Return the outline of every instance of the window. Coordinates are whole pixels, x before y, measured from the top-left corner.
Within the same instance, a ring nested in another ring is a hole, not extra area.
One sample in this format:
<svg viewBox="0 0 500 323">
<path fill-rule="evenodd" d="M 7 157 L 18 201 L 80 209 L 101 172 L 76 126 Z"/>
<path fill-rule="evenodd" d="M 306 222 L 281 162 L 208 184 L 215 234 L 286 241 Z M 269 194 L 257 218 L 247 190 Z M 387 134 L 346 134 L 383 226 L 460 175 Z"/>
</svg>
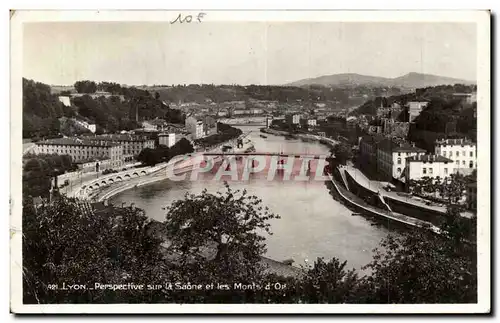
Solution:
<svg viewBox="0 0 500 323">
<path fill-rule="evenodd" d="M 398 156 L 401 156 L 401 152 L 398 152 Z"/>
<path fill-rule="evenodd" d="M 456 155 L 458 158 L 459 155 L 459 151 L 456 151 Z"/>
<path fill-rule="evenodd" d="M 427 174 L 427 169 L 425 168 L 423 168 L 423 174 Z"/>
<path fill-rule="evenodd" d="M 398 166 L 397 171 L 398 174 L 401 173 L 401 167 L 400 169 Z"/>
<path fill-rule="evenodd" d="M 473 163 L 471 160 L 469 163 L 469 168 L 473 168 Z"/>
<path fill-rule="evenodd" d="M 401 164 L 401 158 L 398 158 L 397 160 L 397 164 Z"/>
<path fill-rule="evenodd" d="M 473 157 L 474 154 L 473 151 L 470 151 L 470 157 Z"/>
<path fill-rule="evenodd" d="M 433 173 L 433 168 L 429 168 L 429 174 L 432 175 Z"/>
<path fill-rule="evenodd" d="M 460 165 L 460 161 L 458 159 L 456 162 L 457 167 L 458 166 Z"/>
<path fill-rule="evenodd" d="M 466 162 L 464 161 L 466 160 L 462 161 L 462 165 L 465 166 Z"/>
<path fill-rule="evenodd" d="M 450 150 L 449 154 L 449 157 L 452 157 L 452 152 Z"/>
<path fill-rule="evenodd" d="M 448 168 L 444 168 L 444 174 L 447 175 L 448 173 Z"/>
</svg>

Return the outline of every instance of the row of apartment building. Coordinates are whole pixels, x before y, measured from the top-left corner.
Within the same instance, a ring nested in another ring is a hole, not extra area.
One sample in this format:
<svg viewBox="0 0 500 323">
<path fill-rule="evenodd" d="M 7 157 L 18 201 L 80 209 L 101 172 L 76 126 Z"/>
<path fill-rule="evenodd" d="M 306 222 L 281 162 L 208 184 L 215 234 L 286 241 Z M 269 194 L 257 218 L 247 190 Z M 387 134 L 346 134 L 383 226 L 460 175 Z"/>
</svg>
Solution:
<svg viewBox="0 0 500 323">
<path fill-rule="evenodd" d="M 50 154 L 69 155 L 74 163 L 78 164 L 80 168 L 86 169 L 98 162 L 102 169 L 106 164 L 106 168 L 118 168 L 129 162 L 133 161 L 138 154 L 145 148 L 155 149 L 155 141 L 149 137 L 125 134 L 111 134 L 107 135 L 85 136 L 78 138 L 61 138 L 45 140 L 37 143 L 34 152 L 37 154 Z"/>
<path fill-rule="evenodd" d="M 382 179 L 389 181 L 398 181 L 406 185 L 411 180 L 416 180 L 426 177 L 436 178 L 437 177 L 444 178 L 454 173 L 470 174 L 473 170 L 477 168 L 477 157 L 476 144 L 470 140 L 466 139 L 443 139 L 435 142 L 435 153 L 429 153 L 413 144 L 405 142 L 397 143 L 389 139 L 372 136 L 366 136 L 361 138 L 359 145 L 360 160 L 363 166 L 381 175 Z"/>
</svg>

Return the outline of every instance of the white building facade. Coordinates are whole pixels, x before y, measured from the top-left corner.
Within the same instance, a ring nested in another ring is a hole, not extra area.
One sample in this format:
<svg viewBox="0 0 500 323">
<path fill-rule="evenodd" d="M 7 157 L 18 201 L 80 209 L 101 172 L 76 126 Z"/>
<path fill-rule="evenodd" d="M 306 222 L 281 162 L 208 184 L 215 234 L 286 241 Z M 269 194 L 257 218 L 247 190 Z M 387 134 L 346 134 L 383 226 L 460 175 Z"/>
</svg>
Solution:
<svg viewBox="0 0 500 323">
<path fill-rule="evenodd" d="M 404 143 L 402 144 L 397 144 L 387 139 L 379 143 L 377 146 L 376 156 L 377 160 L 377 171 L 381 174 L 388 180 L 395 179 L 405 183 L 406 178 L 404 172 L 407 165 L 406 162 L 408 157 L 419 156 L 424 155 L 426 151 L 424 149 L 417 147 L 413 144 Z"/>
<path fill-rule="evenodd" d="M 454 165 L 452 160 L 448 158 L 436 154 L 432 155 L 427 154 L 425 155 L 414 156 L 407 159 L 407 164 L 405 178 L 406 176 L 407 181 L 412 180 L 418 180 L 424 177 L 444 179 L 452 174 L 454 169 Z"/>
<path fill-rule="evenodd" d="M 117 168 L 123 165 L 123 150 L 120 144 L 99 140 L 94 140 L 71 138 L 59 138 L 38 142 L 36 145 L 35 153 L 40 154 L 48 154 L 67 155 L 71 156 L 73 162 L 77 163 L 85 161 L 108 159 L 111 167 Z"/>
<path fill-rule="evenodd" d="M 300 124 L 301 116 L 300 114 L 289 114 L 285 116 L 285 120 L 287 124 Z"/>
<path fill-rule="evenodd" d="M 454 163 L 455 172 L 456 171 L 467 173 L 472 172 L 473 169 L 477 169 L 477 150 L 476 143 L 468 139 L 463 138 L 461 139 L 445 139 L 436 141 L 435 146 L 435 153 L 444 157 L 451 159 Z"/>
<path fill-rule="evenodd" d="M 174 133 L 162 133 L 158 135 L 159 137 L 159 145 L 161 145 L 169 147 L 169 148 L 175 145 L 176 141 L 176 134 Z"/>
</svg>

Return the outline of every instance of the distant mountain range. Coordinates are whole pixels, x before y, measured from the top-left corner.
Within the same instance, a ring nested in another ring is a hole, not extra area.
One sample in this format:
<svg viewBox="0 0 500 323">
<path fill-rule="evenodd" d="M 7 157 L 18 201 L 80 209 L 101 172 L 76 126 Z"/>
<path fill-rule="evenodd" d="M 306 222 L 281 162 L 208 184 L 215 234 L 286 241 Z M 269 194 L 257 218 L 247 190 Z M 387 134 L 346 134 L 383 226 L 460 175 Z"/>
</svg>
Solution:
<svg viewBox="0 0 500 323">
<path fill-rule="evenodd" d="M 410 89 L 441 85 L 454 84 L 475 84 L 475 81 L 465 80 L 441 76 L 435 75 L 412 72 L 396 78 L 390 78 L 362 75 L 361 74 L 349 73 L 327 75 L 309 79 L 298 80 L 287 85 L 302 87 L 311 85 L 334 86 L 357 86 L 384 87 L 389 87 L 410 88 Z"/>
</svg>

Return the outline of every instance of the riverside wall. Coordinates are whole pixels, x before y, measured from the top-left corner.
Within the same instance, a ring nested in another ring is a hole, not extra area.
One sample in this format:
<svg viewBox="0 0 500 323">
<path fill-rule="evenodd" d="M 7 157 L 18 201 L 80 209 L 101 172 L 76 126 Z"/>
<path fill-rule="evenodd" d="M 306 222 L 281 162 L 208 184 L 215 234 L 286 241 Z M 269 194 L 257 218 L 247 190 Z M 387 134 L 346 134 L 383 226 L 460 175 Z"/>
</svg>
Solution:
<svg viewBox="0 0 500 323">
<path fill-rule="evenodd" d="M 362 202 L 358 196 L 342 187 L 342 185 L 338 183 L 332 175 L 330 175 L 330 182 L 335 192 L 340 198 L 347 205 L 368 215 L 410 228 L 421 227 L 426 227 L 436 233 L 441 233 L 438 227 L 429 222 L 425 221 L 396 212 L 390 212 L 380 208 L 370 205 L 364 201 Z"/>
<path fill-rule="evenodd" d="M 423 207 L 407 202 L 395 199 L 388 195 L 384 195 L 383 197 L 385 201 L 394 212 L 396 212 L 431 223 L 438 226 L 446 220 L 447 213 L 441 211 Z M 349 186 L 350 191 L 376 207 L 384 208 L 376 192 L 365 187 L 359 183 L 346 171 L 346 176 Z M 469 223 L 472 221 L 468 218 L 462 216 L 462 222 Z"/>
</svg>

